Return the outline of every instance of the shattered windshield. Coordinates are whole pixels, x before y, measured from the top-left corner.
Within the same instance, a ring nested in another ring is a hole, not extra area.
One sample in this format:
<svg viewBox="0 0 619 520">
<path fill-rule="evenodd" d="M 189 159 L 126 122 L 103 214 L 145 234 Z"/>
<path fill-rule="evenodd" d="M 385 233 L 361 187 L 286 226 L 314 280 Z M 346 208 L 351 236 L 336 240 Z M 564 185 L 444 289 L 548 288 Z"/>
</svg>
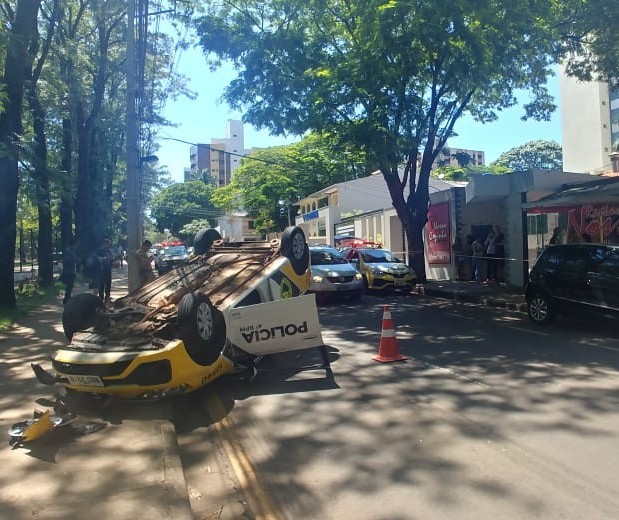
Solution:
<svg viewBox="0 0 619 520">
<path fill-rule="evenodd" d="M 335 251 L 329 251 L 327 250 L 323 251 L 311 251 L 311 265 L 324 265 L 345 264 L 349 262 L 345 259 L 342 255 Z"/>
<path fill-rule="evenodd" d="M 394 256 L 390 251 L 381 249 L 376 249 L 374 250 L 365 250 L 360 253 L 362 257 L 364 262 L 369 263 L 401 263 L 401 260 Z"/>
</svg>

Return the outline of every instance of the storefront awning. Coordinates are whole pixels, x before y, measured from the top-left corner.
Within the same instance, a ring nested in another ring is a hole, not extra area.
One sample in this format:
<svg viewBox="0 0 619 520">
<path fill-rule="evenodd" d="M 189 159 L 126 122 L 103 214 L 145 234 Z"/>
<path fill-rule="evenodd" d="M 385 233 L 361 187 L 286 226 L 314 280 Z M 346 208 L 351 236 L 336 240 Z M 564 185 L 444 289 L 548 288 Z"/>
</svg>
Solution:
<svg viewBox="0 0 619 520">
<path fill-rule="evenodd" d="M 597 179 L 590 182 L 568 185 L 564 186 L 562 190 L 534 201 L 523 204 L 523 208 L 530 213 L 541 213 L 564 212 L 576 206 L 587 205 L 598 205 L 611 204 L 616 205 L 619 200 L 619 177 Z"/>
</svg>

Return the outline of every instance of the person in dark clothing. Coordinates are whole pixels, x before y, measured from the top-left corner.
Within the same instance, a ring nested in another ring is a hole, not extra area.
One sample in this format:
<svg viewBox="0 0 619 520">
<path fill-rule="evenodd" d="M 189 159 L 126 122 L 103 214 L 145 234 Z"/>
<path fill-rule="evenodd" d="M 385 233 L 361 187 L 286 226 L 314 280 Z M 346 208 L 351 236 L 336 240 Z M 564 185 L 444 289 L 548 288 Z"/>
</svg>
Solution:
<svg viewBox="0 0 619 520">
<path fill-rule="evenodd" d="M 63 253 L 62 259 L 63 265 L 62 273 L 60 279 L 65 285 L 65 292 L 63 300 L 63 304 L 66 304 L 70 300 L 76 276 L 77 260 L 77 239 L 71 239 L 67 247 Z"/>
<path fill-rule="evenodd" d="M 98 248 L 95 254 L 99 261 L 100 267 L 100 273 L 98 295 L 106 303 L 111 303 L 111 287 L 112 271 L 113 257 L 111 249 L 111 242 L 109 239 L 105 239 L 100 248 Z"/>
<path fill-rule="evenodd" d="M 476 238 L 470 234 L 466 236 L 466 242 L 463 247 L 463 256 L 465 257 L 469 278 L 470 282 L 475 280 L 475 273 L 473 255 L 473 244 Z"/>
<path fill-rule="evenodd" d="M 562 244 L 562 229 L 559 227 L 555 227 L 553 231 L 553 233 L 549 241 L 549 244 L 552 245 Z"/>
<path fill-rule="evenodd" d="M 495 275 L 495 279 L 501 282 L 505 281 L 505 241 L 504 234 L 498 226 L 494 227 L 495 236 L 496 256 Z"/>
</svg>

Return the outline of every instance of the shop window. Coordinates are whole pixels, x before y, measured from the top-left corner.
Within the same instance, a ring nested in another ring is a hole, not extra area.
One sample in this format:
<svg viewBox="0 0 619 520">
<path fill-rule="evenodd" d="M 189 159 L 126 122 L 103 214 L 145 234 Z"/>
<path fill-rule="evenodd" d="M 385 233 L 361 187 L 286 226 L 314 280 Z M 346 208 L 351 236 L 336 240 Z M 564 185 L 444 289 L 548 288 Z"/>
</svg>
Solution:
<svg viewBox="0 0 619 520">
<path fill-rule="evenodd" d="M 320 237 L 326 237 L 326 226 L 325 222 L 320 222 L 319 220 L 318 225 L 318 231 L 317 235 Z"/>
<path fill-rule="evenodd" d="M 537 214 L 535 215 L 529 215 L 527 218 L 528 235 L 533 235 L 544 234 L 548 232 L 548 214 Z"/>
</svg>

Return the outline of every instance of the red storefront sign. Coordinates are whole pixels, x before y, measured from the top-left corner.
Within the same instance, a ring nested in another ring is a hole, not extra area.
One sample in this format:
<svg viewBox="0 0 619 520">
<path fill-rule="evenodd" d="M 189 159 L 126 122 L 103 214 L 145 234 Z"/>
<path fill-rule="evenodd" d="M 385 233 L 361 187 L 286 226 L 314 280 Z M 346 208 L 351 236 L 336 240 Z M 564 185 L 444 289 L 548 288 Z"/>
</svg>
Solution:
<svg viewBox="0 0 619 520">
<path fill-rule="evenodd" d="M 451 264 L 451 258 L 450 219 L 449 203 L 442 203 L 435 205 L 431 205 L 428 212 L 428 221 L 426 225 L 427 239 L 426 243 L 427 247 L 428 262 L 430 265 L 437 264 Z"/>
<path fill-rule="evenodd" d="M 568 242 L 576 242 L 581 241 L 583 233 L 589 234 L 593 242 L 619 244 L 619 205 L 609 204 L 605 205 L 585 205 L 568 209 L 568 220 L 566 234 Z"/>
</svg>

